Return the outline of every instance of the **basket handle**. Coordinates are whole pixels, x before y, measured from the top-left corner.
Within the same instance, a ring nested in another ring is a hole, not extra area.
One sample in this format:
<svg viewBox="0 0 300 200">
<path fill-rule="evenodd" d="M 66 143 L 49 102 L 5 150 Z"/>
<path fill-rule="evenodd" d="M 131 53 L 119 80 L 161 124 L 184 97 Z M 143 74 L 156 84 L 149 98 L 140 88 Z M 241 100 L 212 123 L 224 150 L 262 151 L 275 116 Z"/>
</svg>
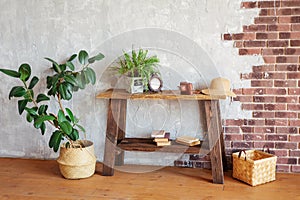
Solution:
<svg viewBox="0 0 300 200">
<path fill-rule="evenodd" d="M 246 160 L 246 151 L 244 150 L 240 150 L 239 153 L 238 158 L 240 158 L 242 153 L 243 151 L 245 155 L 245 162 Z"/>
<path fill-rule="evenodd" d="M 270 150 L 268 146 L 268 145 L 265 144 L 263 147 L 263 152 L 265 152 L 269 153 L 270 155 Z M 266 147 L 266 151 L 265 150 Z"/>
</svg>

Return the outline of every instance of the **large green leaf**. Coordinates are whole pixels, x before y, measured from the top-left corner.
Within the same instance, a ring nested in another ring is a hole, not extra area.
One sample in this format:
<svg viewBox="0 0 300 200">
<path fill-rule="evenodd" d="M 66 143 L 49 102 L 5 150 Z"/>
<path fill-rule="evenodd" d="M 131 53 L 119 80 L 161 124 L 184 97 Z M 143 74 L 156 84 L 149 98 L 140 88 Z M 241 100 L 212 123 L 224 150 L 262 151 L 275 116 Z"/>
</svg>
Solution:
<svg viewBox="0 0 300 200">
<path fill-rule="evenodd" d="M 61 129 L 65 134 L 70 135 L 72 133 L 73 129 L 73 128 L 69 122 L 68 121 L 64 121 L 60 123 L 59 124 L 59 125 Z"/>
<path fill-rule="evenodd" d="M 86 67 L 86 72 L 87 78 L 88 78 L 90 83 L 94 85 L 96 81 L 96 74 L 93 69 L 88 67 L 87 69 Z"/>
<path fill-rule="evenodd" d="M 62 135 L 61 131 L 55 131 L 51 136 L 49 142 L 49 147 L 52 148 L 53 148 L 54 152 L 57 152 L 59 148 L 62 138 L 63 135 Z"/>
<path fill-rule="evenodd" d="M 96 61 L 102 60 L 104 57 L 104 55 L 100 53 L 98 54 L 97 55 L 90 58 L 88 60 L 89 63 L 94 63 Z"/>
<path fill-rule="evenodd" d="M 11 90 L 9 94 L 9 99 L 11 99 L 11 97 L 21 97 L 26 94 L 26 89 L 24 87 L 20 86 L 14 86 Z"/>
<path fill-rule="evenodd" d="M 30 124 L 34 118 L 29 114 L 31 113 L 27 113 L 26 115 L 26 119 Z"/>
<path fill-rule="evenodd" d="M 46 128 L 46 126 L 44 122 L 40 125 L 42 126 L 40 128 L 42 135 L 44 135 Z"/>
<path fill-rule="evenodd" d="M 59 77 L 58 75 L 53 75 L 55 76 L 47 76 L 47 89 L 52 88 L 50 87 L 55 87 L 58 81 Z"/>
<path fill-rule="evenodd" d="M 61 110 L 59 110 L 58 113 L 58 122 L 60 123 L 64 121 L 68 121 L 67 120 L 63 111 Z"/>
<path fill-rule="evenodd" d="M 48 105 L 41 105 L 38 110 L 38 113 L 39 115 L 46 114 L 47 108 L 48 110 Z"/>
<path fill-rule="evenodd" d="M 72 97 L 72 85 L 68 83 L 65 82 L 63 83 L 59 86 L 59 92 L 61 96 L 62 99 L 66 100 L 70 100 Z"/>
<path fill-rule="evenodd" d="M 38 83 L 39 79 L 39 78 L 35 76 L 31 79 L 28 89 L 31 89 Z"/>
<path fill-rule="evenodd" d="M 32 116 L 36 117 L 38 114 L 37 112 L 38 108 L 37 107 L 27 108 L 26 106 L 25 110 Z"/>
<path fill-rule="evenodd" d="M 75 59 L 77 55 L 78 54 L 74 54 L 67 60 L 70 61 L 71 61 Z"/>
<path fill-rule="evenodd" d="M 75 121 L 74 115 L 73 115 L 72 111 L 68 108 L 66 108 L 66 112 L 67 112 L 70 119 L 73 124 Z"/>
<path fill-rule="evenodd" d="M 29 78 L 31 74 L 31 69 L 30 65 L 29 65 L 25 63 L 23 64 L 19 67 L 18 73 L 19 71 L 20 75 L 20 79 L 23 81 L 27 81 Z"/>
<path fill-rule="evenodd" d="M 65 81 L 73 85 L 73 86 L 77 86 L 78 85 L 77 80 L 73 75 L 66 75 L 64 78 Z"/>
<path fill-rule="evenodd" d="M 49 61 L 53 64 L 53 68 L 55 72 L 60 73 L 61 73 L 61 70 L 58 63 L 51 59 L 46 57 L 45 59 Z"/>
<path fill-rule="evenodd" d="M 88 54 L 85 50 L 81 50 L 79 53 L 78 58 L 79 62 L 84 65 L 85 64 L 88 62 Z"/>
<path fill-rule="evenodd" d="M 65 65 L 67 64 L 60 64 L 59 67 L 61 70 L 61 71 L 65 71 L 67 66 Z"/>
<path fill-rule="evenodd" d="M 44 94 L 39 94 L 37 97 L 37 101 L 36 99 L 37 103 L 38 103 L 42 101 L 46 101 L 50 100 L 50 98 Z"/>
<path fill-rule="evenodd" d="M 73 130 L 69 136 L 70 139 L 74 141 L 78 140 L 79 139 L 79 135 L 78 130 L 74 129 Z"/>
<path fill-rule="evenodd" d="M 71 61 L 67 61 L 66 64 L 66 66 L 70 68 L 71 70 L 75 70 L 75 66 L 74 65 Z"/>
<path fill-rule="evenodd" d="M 25 99 L 23 100 L 19 100 L 18 103 L 18 109 L 20 116 L 22 114 L 28 102 L 29 101 Z"/>
<path fill-rule="evenodd" d="M 0 69 L 1 72 L 7 75 L 15 78 L 19 78 L 21 74 L 18 72 L 13 70 L 7 69 Z"/>
<path fill-rule="evenodd" d="M 84 71 L 83 69 L 82 74 L 84 76 L 84 80 L 86 81 L 84 81 L 86 85 L 90 83 L 89 77 L 87 76 L 89 76 L 87 71 L 85 69 Z"/>
<path fill-rule="evenodd" d="M 85 77 L 84 73 L 77 73 L 76 76 L 77 81 L 78 85 L 78 86 L 80 89 L 84 89 L 86 84 Z"/>
<path fill-rule="evenodd" d="M 47 94 L 50 96 L 53 95 L 51 96 L 55 96 L 56 92 L 57 92 L 56 87 L 52 87 L 48 92 Z"/>
<path fill-rule="evenodd" d="M 34 122 L 34 127 L 36 128 L 40 128 L 43 122 L 46 121 L 51 121 L 55 119 L 56 118 L 50 115 L 43 115 L 38 117 L 37 117 Z"/>
<path fill-rule="evenodd" d="M 48 89 L 52 86 L 52 82 L 53 78 L 52 76 L 47 76 L 46 81 L 47 85 L 47 89 Z"/>
</svg>

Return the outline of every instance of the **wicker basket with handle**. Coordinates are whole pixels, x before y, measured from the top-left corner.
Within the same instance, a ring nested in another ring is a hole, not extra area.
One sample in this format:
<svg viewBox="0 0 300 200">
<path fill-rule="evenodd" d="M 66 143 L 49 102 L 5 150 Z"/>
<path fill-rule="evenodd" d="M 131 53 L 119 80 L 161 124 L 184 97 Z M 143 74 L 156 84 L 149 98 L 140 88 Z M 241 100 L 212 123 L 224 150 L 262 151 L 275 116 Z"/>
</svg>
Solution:
<svg viewBox="0 0 300 200">
<path fill-rule="evenodd" d="M 76 143 L 84 145 L 84 147 L 80 148 L 66 148 L 64 143 L 61 147 L 60 150 L 60 155 L 57 161 L 59 164 L 59 168 L 62 175 L 67 179 L 79 179 L 86 178 L 92 176 L 95 172 L 96 162 L 96 158 L 94 154 L 94 146 L 92 142 L 87 140 L 80 140 L 75 142 Z"/>
<path fill-rule="evenodd" d="M 233 160 L 233 177 L 254 186 L 266 183 L 275 180 L 277 156 L 267 153 L 263 151 L 255 150 L 243 150 L 232 154 Z"/>
</svg>

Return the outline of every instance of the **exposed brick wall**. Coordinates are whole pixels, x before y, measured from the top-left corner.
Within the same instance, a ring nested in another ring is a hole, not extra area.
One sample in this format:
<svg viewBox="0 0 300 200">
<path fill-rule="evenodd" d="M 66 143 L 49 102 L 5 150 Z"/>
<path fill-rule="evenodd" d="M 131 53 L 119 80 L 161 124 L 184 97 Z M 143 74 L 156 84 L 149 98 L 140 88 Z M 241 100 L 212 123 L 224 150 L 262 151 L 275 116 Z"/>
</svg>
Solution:
<svg viewBox="0 0 300 200">
<path fill-rule="evenodd" d="M 241 88 L 235 90 L 237 97 L 233 100 L 241 102 L 241 109 L 245 110 L 252 111 L 252 119 L 229 119 L 224 121 L 225 142 L 227 154 L 231 155 L 232 152 L 243 148 L 248 149 L 261 149 L 266 143 L 271 149 L 272 153 L 278 156 L 277 171 L 286 172 L 300 172 L 300 136 L 299 132 L 300 120 L 300 71 L 299 67 L 300 51 L 300 0 L 296 1 L 275 1 L 264 1 L 242 2 L 240 7 L 243 9 L 259 8 L 259 16 L 254 18 L 253 24 L 245 25 L 242 33 L 229 33 L 223 34 L 223 39 L 233 41 L 234 47 L 238 48 L 238 52 L 240 56 L 249 55 L 261 55 L 265 64 L 258 66 L 252 66 L 252 73 L 241 74 L 241 80 L 249 80 L 251 84 L 251 88 Z"/>
<path fill-rule="evenodd" d="M 252 112 L 252 119 L 228 119 L 223 121 L 226 153 L 228 161 L 231 161 L 231 153 L 241 149 L 261 149 L 265 144 L 269 147 L 272 153 L 278 156 L 277 167 L 277 172 L 300 172 L 300 136 L 299 132 L 300 122 L 300 67 L 299 63 L 300 55 L 300 0 L 261 1 L 241 2 L 241 9 L 248 9 L 259 8 L 259 16 L 255 17 L 252 24 L 248 25 L 244 25 L 241 33 L 226 33 L 222 35 L 223 40 L 229 41 L 233 41 L 233 46 L 238 49 L 239 56 L 262 56 L 265 64 L 257 66 L 248 66 L 253 71 L 250 73 L 241 73 L 240 79 L 250 81 L 251 88 L 246 88 L 234 89 L 237 96 L 234 101 L 241 101 L 241 109 Z M 201 159 L 191 154 L 188 161 L 177 160 L 174 165 L 188 167 L 199 167 L 210 168 L 210 160 L 208 155 Z"/>
</svg>

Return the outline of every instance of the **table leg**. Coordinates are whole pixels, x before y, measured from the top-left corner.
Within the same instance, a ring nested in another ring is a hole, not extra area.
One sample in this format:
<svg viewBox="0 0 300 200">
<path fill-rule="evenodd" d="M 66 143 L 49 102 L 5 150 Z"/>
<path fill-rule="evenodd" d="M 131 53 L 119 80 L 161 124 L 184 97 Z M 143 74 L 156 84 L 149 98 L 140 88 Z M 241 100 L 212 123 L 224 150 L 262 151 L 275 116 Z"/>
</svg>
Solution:
<svg viewBox="0 0 300 200">
<path fill-rule="evenodd" d="M 119 121 L 118 128 L 118 135 L 117 140 L 118 142 L 122 141 L 125 137 L 126 129 L 126 122 L 127 104 L 127 100 L 120 100 L 120 113 L 118 121 Z M 119 166 L 124 165 L 124 152 L 122 149 L 118 148 L 116 157 L 115 161 L 115 165 Z"/>
<path fill-rule="evenodd" d="M 114 174 L 115 158 L 117 140 L 120 133 L 120 137 L 124 137 L 125 135 L 126 117 L 126 110 L 127 102 L 126 100 L 118 99 L 110 99 L 109 102 L 107 118 L 107 126 L 105 144 L 104 160 L 103 171 L 102 175 L 107 176 L 111 176 Z"/>
<path fill-rule="evenodd" d="M 219 116 L 219 104 L 218 100 L 208 100 L 210 101 L 205 101 L 205 105 L 206 119 L 208 131 L 209 146 L 212 147 L 210 154 L 211 161 L 212 173 L 213 183 L 216 183 L 223 184 L 224 182 L 223 166 L 222 161 L 222 152 L 221 141 L 220 137 L 222 137 L 222 128 Z"/>
<path fill-rule="evenodd" d="M 226 156 L 224 142 L 224 135 L 222 125 L 222 123 L 220 109 L 219 101 L 217 101 L 217 106 L 218 116 L 217 114 L 218 121 L 218 125 L 220 133 L 220 138 L 221 150 L 222 154 L 223 168 L 224 171 L 228 170 L 228 168 Z"/>
</svg>

